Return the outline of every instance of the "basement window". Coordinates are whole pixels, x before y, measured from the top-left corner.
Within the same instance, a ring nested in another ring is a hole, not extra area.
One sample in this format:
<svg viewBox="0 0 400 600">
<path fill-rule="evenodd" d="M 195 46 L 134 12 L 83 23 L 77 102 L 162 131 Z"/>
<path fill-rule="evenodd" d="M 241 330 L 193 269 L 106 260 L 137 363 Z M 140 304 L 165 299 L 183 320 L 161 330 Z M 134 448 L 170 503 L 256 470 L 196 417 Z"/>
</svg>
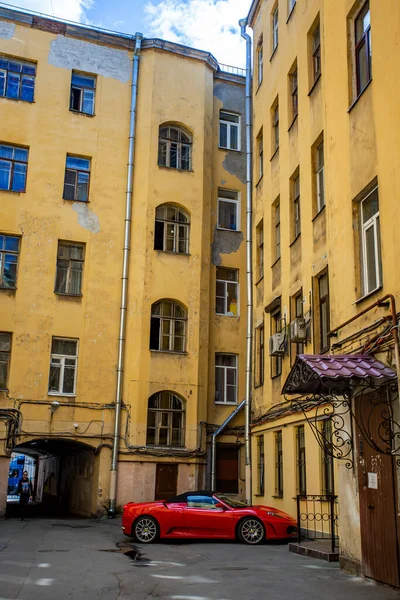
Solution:
<svg viewBox="0 0 400 600">
<path fill-rule="evenodd" d="M 184 210 L 172 205 L 165 204 L 156 208 L 156 212 L 154 236 L 154 249 L 166 252 L 170 252 L 182 254 L 189 254 L 189 233 L 190 221 L 189 216 Z"/>
<path fill-rule="evenodd" d="M 88 196 L 90 176 L 90 172 L 91 160 L 70 155 L 67 155 L 64 185 L 63 198 L 66 200 L 70 200 L 86 202 L 88 201 Z"/>
<path fill-rule="evenodd" d="M 70 106 L 70 110 L 89 115 L 93 115 L 94 113 L 95 94 L 96 84 L 96 77 L 75 72 L 72 72 Z"/>
<path fill-rule="evenodd" d="M 78 351 L 78 340 L 63 338 L 53 337 L 52 340 L 50 370 L 49 383 L 49 387 L 48 391 L 49 395 L 75 395 Z"/>
</svg>

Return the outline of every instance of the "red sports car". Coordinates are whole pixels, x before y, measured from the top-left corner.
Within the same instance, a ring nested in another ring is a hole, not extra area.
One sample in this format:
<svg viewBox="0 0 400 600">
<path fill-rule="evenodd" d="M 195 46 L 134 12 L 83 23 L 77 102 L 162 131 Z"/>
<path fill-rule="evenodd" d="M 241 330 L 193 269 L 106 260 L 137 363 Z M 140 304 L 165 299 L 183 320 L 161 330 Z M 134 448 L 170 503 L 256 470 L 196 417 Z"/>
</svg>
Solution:
<svg viewBox="0 0 400 600">
<path fill-rule="evenodd" d="M 127 536 L 132 536 L 142 543 L 151 543 L 158 539 L 179 538 L 239 539 L 242 543 L 253 544 L 258 544 L 267 539 L 291 539 L 297 537 L 297 522 L 287 514 L 277 509 L 266 506 L 251 506 L 232 499 L 223 494 L 206 491 L 184 493 L 164 501 L 157 501 L 142 503 L 129 503 L 124 506 L 122 520 L 122 530 Z"/>
</svg>

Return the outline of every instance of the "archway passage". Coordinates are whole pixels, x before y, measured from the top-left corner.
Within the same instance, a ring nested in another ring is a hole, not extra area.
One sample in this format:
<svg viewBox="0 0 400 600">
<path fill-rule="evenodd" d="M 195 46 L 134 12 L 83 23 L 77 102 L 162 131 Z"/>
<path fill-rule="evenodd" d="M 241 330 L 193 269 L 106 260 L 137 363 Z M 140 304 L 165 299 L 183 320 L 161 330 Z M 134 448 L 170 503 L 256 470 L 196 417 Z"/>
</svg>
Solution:
<svg viewBox="0 0 400 600">
<path fill-rule="evenodd" d="M 13 449 L 13 455 L 25 456 L 29 460 L 34 462 L 34 469 L 29 473 L 33 486 L 33 502 L 29 502 L 27 516 L 38 516 L 47 517 L 73 515 L 85 517 L 91 517 L 95 511 L 93 504 L 94 492 L 97 488 L 97 465 L 95 449 L 88 445 L 77 441 L 59 438 L 55 439 L 41 438 L 20 444 Z M 7 517 L 18 516 L 18 503 L 10 498 L 7 504 Z"/>
</svg>

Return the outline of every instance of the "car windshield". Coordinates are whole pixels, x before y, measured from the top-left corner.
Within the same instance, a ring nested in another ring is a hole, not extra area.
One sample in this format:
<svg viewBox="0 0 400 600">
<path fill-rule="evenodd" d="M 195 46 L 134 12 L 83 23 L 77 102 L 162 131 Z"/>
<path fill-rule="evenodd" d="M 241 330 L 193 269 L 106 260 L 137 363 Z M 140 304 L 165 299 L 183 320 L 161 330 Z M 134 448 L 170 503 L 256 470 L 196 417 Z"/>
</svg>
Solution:
<svg viewBox="0 0 400 600">
<path fill-rule="evenodd" d="M 233 499 L 221 494 L 218 494 L 214 497 L 220 500 L 227 505 L 232 508 L 243 508 L 249 506 L 245 503 L 237 500 L 233 500 Z"/>
</svg>

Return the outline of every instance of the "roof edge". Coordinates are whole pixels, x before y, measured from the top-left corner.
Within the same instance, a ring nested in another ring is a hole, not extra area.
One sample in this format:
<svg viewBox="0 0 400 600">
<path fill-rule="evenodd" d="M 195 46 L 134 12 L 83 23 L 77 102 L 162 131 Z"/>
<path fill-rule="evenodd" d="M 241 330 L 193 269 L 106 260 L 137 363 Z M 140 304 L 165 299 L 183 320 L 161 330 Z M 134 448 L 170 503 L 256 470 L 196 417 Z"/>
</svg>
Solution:
<svg viewBox="0 0 400 600">
<path fill-rule="evenodd" d="M 247 19 L 247 23 L 252 29 L 253 25 L 255 16 L 260 6 L 261 2 L 261 0 L 253 0 L 248 13 Z"/>
</svg>

